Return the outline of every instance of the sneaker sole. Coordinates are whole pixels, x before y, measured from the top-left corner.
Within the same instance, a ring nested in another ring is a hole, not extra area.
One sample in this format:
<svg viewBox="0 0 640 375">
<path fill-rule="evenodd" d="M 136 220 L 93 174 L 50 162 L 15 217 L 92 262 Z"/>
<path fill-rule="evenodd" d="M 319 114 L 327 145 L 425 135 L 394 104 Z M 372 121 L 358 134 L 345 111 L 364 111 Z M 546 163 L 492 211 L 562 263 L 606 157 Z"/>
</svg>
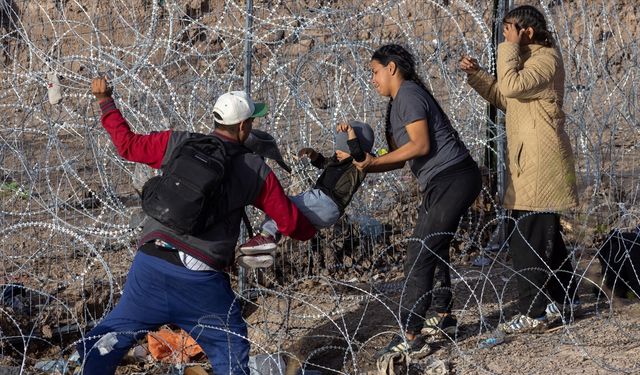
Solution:
<svg viewBox="0 0 640 375">
<path fill-rule="evenodd" d="M 241 266 L 245 268 L 253 269 L 258 268 L 268 268 L 274 265 L 274 260 L 272 256 L 263 256 L 259 257 L 249 256 L 245 256 L 243 257 L 239 257 L 237 262 Z"/>
<path fill-rule="evenodd" d="M 256 246 L 249 248 L 239 248 L 240 253 L 244 255 L 258 255 L 267 253 L 271 253 L 276 250 L 277 246 L 276 244 L 266 244 L 262 245 Z"/>
</svg>

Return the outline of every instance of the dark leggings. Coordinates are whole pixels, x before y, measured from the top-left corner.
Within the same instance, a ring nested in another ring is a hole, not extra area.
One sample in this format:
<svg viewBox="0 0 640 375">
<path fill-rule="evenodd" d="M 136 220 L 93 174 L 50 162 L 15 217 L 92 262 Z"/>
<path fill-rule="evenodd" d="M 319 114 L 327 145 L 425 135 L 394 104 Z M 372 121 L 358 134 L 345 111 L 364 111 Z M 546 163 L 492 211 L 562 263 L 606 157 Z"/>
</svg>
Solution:
<svg viewBox="0 0 640 375">
<path fill-rule="evenodd" d="M 433 299 L 437 313 L 450 312 L 452 299 L 449 260 L 449 246 L 462 216 L 469 208 L 479 194 L 482 184 L 481 175 L 476 163 L 470 157 L 435 176 L 429 183 L 424 193 L 423 201 L 419 209 L 418 219 L 411 240 L 408 245 L 404 269 L 406 283 L 401 302 L 401 321 L 407 332 L 416 333 L 422 329 L 426 313 Z M 434 291 L 434 281 L 436 277 L 439 285 Z"/>
<path fill-rule="evenodd" d="M 527 211 L 513 210 L 511 217 L 516 221 L 511 223 L 511 232 L 509 244 L 513 265 L 517 275 L 518 302 L 520 313 L 536 318 L 542 317 L 545 313 L 546 306 L 550 299 L 560 304 L 572 301 L 576 296 L 576 282 L 572 266 L 561 232 L 559 214 Z"/>
</svg>

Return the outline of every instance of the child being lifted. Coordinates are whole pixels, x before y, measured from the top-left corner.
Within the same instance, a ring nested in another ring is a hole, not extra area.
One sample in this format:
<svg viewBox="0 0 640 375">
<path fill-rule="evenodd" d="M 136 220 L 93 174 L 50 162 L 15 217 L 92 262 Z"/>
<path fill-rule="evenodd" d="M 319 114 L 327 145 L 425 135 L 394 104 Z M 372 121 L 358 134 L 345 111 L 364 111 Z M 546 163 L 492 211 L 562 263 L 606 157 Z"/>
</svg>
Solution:
<svg viewBox="0 0 640 375">
<path fill-rule="evenodd" d="M 290 198 L 304 216 L 318 229 L 330 227 L 338 221 L 366 176 L 366 172 L 360 171 L 352 164 L 353 160 L 360 161 L 364 160 L 366 154 L 371 152 L 374 141 L 374 132 L 368 124 L 357 121 L 337 125 L 336 143 L 334 155 L 328 158 L 319 153 L 312 148 L 302 148 L 298 153 L 299 157 L 308 157 L 313 166 L 324 170 L 312 189 Z M 239 247 L 241 255 L 238 259 L 239 265 L 250 268 L 270 267 L 273 262 L 272 252 L 276 249 L 279 236 L 276 223 L 268 217 L 262 224 L 260 233 L 250 239 Z"/>
</svg>

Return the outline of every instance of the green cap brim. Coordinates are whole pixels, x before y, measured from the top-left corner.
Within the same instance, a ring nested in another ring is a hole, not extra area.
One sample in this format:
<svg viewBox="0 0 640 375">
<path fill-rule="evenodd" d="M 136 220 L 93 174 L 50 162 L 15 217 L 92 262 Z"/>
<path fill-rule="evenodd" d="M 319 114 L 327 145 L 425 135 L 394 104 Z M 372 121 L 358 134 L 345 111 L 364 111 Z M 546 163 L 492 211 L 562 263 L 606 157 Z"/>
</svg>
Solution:
<svg viewBox="0 0 640 375">
<path fill-rule="evenodd" d="M 257 102 L 259 103 L 254 103 L 254 113 L 250 116 L 254 118 L 257 117 L 263 117 L 267 114 L 269 109 L 267 104 L 265 103 Z"/>
</svg>

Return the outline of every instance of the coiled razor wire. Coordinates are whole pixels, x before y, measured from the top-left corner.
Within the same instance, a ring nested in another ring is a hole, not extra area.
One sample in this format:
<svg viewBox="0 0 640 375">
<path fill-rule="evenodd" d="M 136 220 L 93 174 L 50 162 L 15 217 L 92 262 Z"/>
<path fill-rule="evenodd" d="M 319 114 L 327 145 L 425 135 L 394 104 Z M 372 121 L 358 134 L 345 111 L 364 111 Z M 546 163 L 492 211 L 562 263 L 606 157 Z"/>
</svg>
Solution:
<svg viewBox="0 0 640 375">
<path fill-rule="evenodd" d="M 142 221 L 137 190 L 155 171 L 120 158 L 99 122 L 100 112 L 90 92 L 90 79 L 101 74 L 109 77 L 116 101 L 135 132 L 144 133 L 168 128 L 204 132 L 212 130 L 211 106 L 224 91 L 243 89 L 246 4 L 232 1 L 117 0 L 110 2 L 1 0 L 0 5 L 0 176 L 0 251 L 2 255 L 0 322 L 0 370 L 21 373 L 72 371 L 75 347 L 119 300 Z M 430 359 L 440 359 L 458 373 L 540 373 L 578 366 L 588 372 L 638 373 L 638 310 L 620 305 L 619 298 L 611 295 L 597 274 L 599 253 L 616 232 L 633 232 L 640 221 L 638 212 L 640 193 L 638 103 L 639 78 L 637 33 L 640 8 L 636 1 L 537 1 L 549 21 L 565 60 L 567 128 L 575 151 L 581 205 L 563 218 L 564 234 L 576 271 L 583 316 L 575 321 L 563 320 L 555 333 L 513 339 L 488 351 L 477 345 L 515 312 L 515 273 L 508 258 L 503 225 L 512 220 L 491 192 L 496 170 L 485 169 L 483 191 L 454 234 L 450 266 L 459 328 L 456 335 L 433 340 Z M 288 193 L 295 194 L 310 188 L 319 172 L 295 155 L 300 147 L 313 147 L 329 156 L 333 151 L 336 124 L 353 118 L 367 122 L 376 130 L 375 149 L 385 148 L 383 133 L 386 102 L 371 87 L 368 62 L 373 51 L 384 43 L 399 42 L 415 52 L 420 74 L 448 114 L 478 163 L 499 152 L 495 145 L 505 134 L 486 131 L 496 125 L 488 118 L 486 103 L 469 87 L 457 65 L 461 55 L 468 53 L 493 72 L 493 4 L 476 0 L 334 1 L 253 1 L 252 97 L 269 102 L 270 113 L 258 126 L 275 137 L 292 173 L 273 167 Z M 369 175 L 341 221 L 308 243 L 282 242 L 273 268 L 249 273 L 249 287 L 239 295 L 247 310 L 252 354 L 327 373 L 363 373 L 375 369 L 374 354 L 400 331 L 399 300 L 404 288 L 403 256 L 413 228 L 420 195 L 414 178 L 406 170 Z M 146 364 L 123 365 L 118 373 L 167 373 L 168 365 L 147 360 Z M 62 91 L 62 102 L 50 105 L 48 87 L 58 77 Z M 617 260 L 628 258 L 635 245 L 626 243 L 614 255 Z M 428 371 L 428 360 L 415 360 L 411 370 Z M 262 221 L 262 213 L 250 211 L 254 227 Z"/>
</svg>

